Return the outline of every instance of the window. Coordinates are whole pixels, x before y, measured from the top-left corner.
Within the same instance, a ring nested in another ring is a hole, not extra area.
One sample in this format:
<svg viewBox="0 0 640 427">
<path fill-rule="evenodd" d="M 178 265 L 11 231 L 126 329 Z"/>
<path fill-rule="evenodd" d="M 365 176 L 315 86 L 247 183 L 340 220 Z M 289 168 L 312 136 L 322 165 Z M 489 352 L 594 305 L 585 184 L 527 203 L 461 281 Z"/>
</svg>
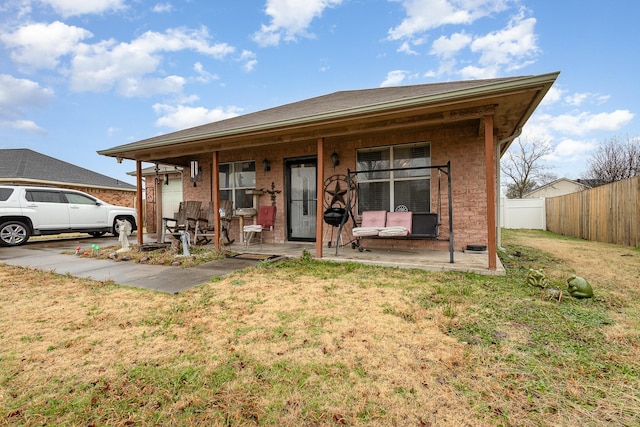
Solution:
<svg viewBox="0 0 640 427">
<path fill-rule="evenodd" d="M 96 205 L 96 200 L 84 195 L 75 193 L 65 193 L 65 196 L 68 202 L 69 203 L 73 204 L 77 204 Z"/>
<path fill-rule="evenodd" d="M 12 193 L 13 193 L 13 189 L 9 188 L 0 188 L 0 201 L 4 201 L 8 200 Z"/>
<path fill-rule="evenodd" d="M 430 153 L 430 145 L 426 143 L 415 143 L 386 147 L 380 147 L 358 150 L 357 155 L 357 171 L 362 172 L 357 174 L 358 190 L 358 211 L 379 210 L 393 211 L 406 209 L 416 213 L 425 213 L 430 212 L 430 169 L 425 168 L 431 164 Z"/>
<path fill-rule="evenodd" d="M 54 191 L 28 190 L 27 190 L 25 198 L 29 201 L 33 202 L 52 203 L 67 203 L 62 198 L 61 193 Z"/>
<path fill-rule="evenodd" d="M 233 201 L 234 209 L 253 207 L 253 196 L 246 194 L 246 190 L 255 189 L 256 182 L 255 161 L 240 162 L 219 164 L 220 196 L 222 200 L 229 200 Z"/>
</svg>

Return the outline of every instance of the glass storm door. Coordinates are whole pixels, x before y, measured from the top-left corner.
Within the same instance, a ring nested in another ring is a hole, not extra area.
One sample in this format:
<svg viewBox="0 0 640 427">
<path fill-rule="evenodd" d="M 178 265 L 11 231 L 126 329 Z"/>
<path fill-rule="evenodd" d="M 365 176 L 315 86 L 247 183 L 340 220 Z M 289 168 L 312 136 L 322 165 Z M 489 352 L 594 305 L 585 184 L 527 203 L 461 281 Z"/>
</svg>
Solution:
<svg viewBox="0 0 640 427">
<path fill-rule="evenodd" d="M 304 159 L 290 160 L 286 162 L 287 180 L 287 236 L 288 240 L 308 241 L 315 241 L 317 209 L 316 181 L 317 161 L 314 157 L 313 159 Z"/>
</svg>

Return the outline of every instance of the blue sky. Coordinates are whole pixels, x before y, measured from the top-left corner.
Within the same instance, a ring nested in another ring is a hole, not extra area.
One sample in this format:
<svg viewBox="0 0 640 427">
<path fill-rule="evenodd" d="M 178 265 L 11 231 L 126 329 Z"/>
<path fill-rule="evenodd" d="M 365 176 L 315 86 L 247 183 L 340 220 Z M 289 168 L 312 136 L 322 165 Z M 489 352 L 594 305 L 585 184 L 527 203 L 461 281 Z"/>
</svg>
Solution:
<svg viewBox="0 0 640 427">
<path fill-rule="evenodd" d="M 579 179 L 587 167 L 586 161 L 602 141 L 615 136 L 640 137 L 637 18 L 640 14 L 640 1 L 624 0 L 614 2 L 565 0 L 554 2 L 526 0 L 248 0 L 238 1 L 172 0 L 160 2 L 137 0 L 5 0 L 0 7 L 0 148 L 28 148 L 133 184 L 134 180 L 125 173 L 136 169 L 134 163 L 100 156 L 95 151 L 198 125 L 341 90 L 559 72 L 560 77 L 524 130 L 523 137 L 551 145 L 553 154 L 546 160 L 556 175 Z"/>
</svg>

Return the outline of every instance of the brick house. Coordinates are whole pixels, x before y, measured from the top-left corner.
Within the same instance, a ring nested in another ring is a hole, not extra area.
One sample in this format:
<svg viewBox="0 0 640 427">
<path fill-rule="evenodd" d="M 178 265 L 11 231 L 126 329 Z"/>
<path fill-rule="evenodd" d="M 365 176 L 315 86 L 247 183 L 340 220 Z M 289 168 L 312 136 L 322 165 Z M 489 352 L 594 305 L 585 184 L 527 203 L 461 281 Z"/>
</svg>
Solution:
<svg viewBox="0 0 640 427">
<path fill-rule="evenodd" d="M 136 197 L 136 187 L 127 183 L 28 149 L 0 149 L 0 184 L 14 184 L 48 186 L 52 186 L 77 190 L 90 194 L 110 204 L 128 207 L 135 207 Z"/>
<path fill-rule="evenodd" d="M 354 205 L 349 207 L 357 223 L 363 211 L 379 209 L 389 211 L 407 209 L 418 214 L 437 213 L 440 223 L 437 238 L 388 239 L 383 242 L 390 247 L 443 250 L 449 247 L 459 252 L 469 245 L 485 245 L 488 251 L 487 269 L 496 269 L 497 199 L 499 160 L 555 81 L 559 73 L 541 75 L 369 89 L 338 92 L 163 135 L 100 151 L 101 155 L 136 160 L 137 180 L 142 183 L 142 161 L 184 167 L 183 200 L 232 200 L 235 209 L 275 204 L 277 211 L 275 231 L 264 237 L 275 243 L 303 240 L 315 242 L 316 257 L 322 257 L 323 244 L 329 240 L 323 214 L 328 201 L 342 203 L 344 186 L 325 185 L 337 176 L 354 178 Z M 238 238 L 240 229 L 237 223 L 232 229 Z"/>
</svg>

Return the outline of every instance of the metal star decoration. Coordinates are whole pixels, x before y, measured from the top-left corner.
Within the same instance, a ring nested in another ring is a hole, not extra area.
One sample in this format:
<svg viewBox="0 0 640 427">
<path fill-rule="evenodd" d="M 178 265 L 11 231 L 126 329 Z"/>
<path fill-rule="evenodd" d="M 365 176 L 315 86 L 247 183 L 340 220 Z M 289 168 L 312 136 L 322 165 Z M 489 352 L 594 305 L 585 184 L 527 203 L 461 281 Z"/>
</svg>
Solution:
<svg viewBox="0 0 640 427">
<path fill-rule="evenodd" d="M 337 202 L 341 202 L 341 206 L 345 206 L 346 204 L 344 197 L 344 196 L 347 192 L 346 188 L 343 190 L 340 185 L 340 181 L 336 180 L 335 186 L 333 190 L 327 190 L 328 193 L 332 195 L 330 206 L 335 206 L 333 205 Z"/>
</svg>

